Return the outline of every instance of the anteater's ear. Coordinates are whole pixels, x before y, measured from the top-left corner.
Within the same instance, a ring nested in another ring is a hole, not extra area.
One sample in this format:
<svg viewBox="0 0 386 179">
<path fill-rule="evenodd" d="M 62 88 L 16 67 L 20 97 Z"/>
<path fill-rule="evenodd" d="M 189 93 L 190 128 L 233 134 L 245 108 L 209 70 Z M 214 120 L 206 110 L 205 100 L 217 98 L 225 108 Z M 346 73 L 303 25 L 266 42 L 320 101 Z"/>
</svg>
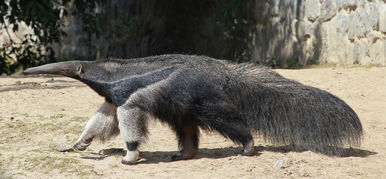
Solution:
<svg viewBox="0 0 386 179">
<path fill-rule="evenodd" d="M 81 73 L 85 73 L 84 72 L 82 64 L 80 64 L 78 65 L 76 70 L 78 75 L 83 74 Z"/>
</svg>

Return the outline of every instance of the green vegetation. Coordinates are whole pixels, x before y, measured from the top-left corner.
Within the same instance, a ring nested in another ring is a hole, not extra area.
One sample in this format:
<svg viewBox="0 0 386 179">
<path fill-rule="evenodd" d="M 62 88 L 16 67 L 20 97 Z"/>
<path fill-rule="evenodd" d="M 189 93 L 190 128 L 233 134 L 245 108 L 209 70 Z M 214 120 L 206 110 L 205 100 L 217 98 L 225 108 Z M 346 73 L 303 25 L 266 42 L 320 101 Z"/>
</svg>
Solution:
<svg viewBox="0 0 386 179">
<path fill-rule="evenodd" d="M 88 119 L 88 117 L 84 117 L 79 116 L 71 118 L 71 121 L 84 121 Z"/>
<path fill-rule="evenodd" d="M 56 114 L 51 116 L 35 115 L 31 115 L 27 113 L 13 113 L 12 115 L 17 117 L 12 120 L 6 120 L 0 117 L 0 121 L 4 124 L 0 126 L 0 134 L 8 134 L 13 137 L 6 137 L 9 135 L 4 135 L 0 138 L 6 143 L 11 143 L 19 141 L 27 141 L 32 139 L 33 137 L 42 133 L 53 132 L 63 134 L 80 134 L 83 129 L 83 124 L 89 117 L 84 117 L 78 116 L 71 118 L 68 117 L 64 114 Z M 21 119 L 16 116 L 22 116 L 22 119 Z M 72 138 L 68 140 L 76 140 Z M 0 150 L 2 150 L 1 146 Z"/>
<path fill-rule="evenodd" d="M 16 165 L 16 167 L 23 170 L 12 174 L 13 176 L 18 175 L 22 175 L 27 176 L 23 171 L 28 171 L 32 172 L 39 171 L 46 174 L 51 173 L 55 173 L 57 172 L 61 174 L 65 173 L 67 175 L 74 175 L 78 177 L 84 177 L 93 173 L 94 173 L 93 166 L 82 164 L 81 165 L 81 161 L 71 156 L 64 156 L 62 157 L 52 156 L 52 153 L 49 151 L 38 153 L 27 153 L 23 155 L 19 155 L 16 157 L 12 155 L 4 162 L 0 164 L 1 169 L 0 174 L 4 174 L 6 171 L 6 167 L 10 165 Z"/>
<path fill-rule="evenodd" d="M 19 22 L 23 22 L 32 28 L 33 34 L 25 34 L 24 37 L 17 37 L 21 39 L 12 39 L 10 36 L 10 42 L 0 47 L 0 74 L 4 73 L 9 74 L 24 68 L 50 62 L 49 59 L 53 59 L 53 51 L 49 44 L 58 41 L 63 32 L 60 29 L 61 25 L 59 22 L 60 17 L 64 10 L 58 6 L 57 1 L 49 1 L 37 0 L 33 1 L 27 0 L 11 0 L 7 1 L 0 1 L 0 23 L 5 29 L 8 35 L 10 30 L 16 33 L 19 29 Z M 63 2 L 68 2 L 68 0 L 64 0 Z"/>
<path fill-rule="evenodd" d="M 57 119 L 62 118 L 66 115 L 63 114 L 58 114 L 48 117 L 52 119 Z"/>
<path fill-rule="evenodd" d="M 4 27 L 11 41 L 0 47 L 0 74 L 10 74 L 28 67 L 34 66 L 55 61 L 55 54 L 51 46 L 54 43 L 59 41 L 59 39 L 67 34 L 62 30 L 64 26 L 63 19 L 73 14 L 85 22 L 85 29 L 90 31 L 95 30 L 94 25 L 98 23 L 94 20 L 99 15 L 95 13 L 89 13 L 99 5 L 107 2 L 104 0 L 92 1 L 74 0 L 74 9 L 70 11 L 65 8 L 70 2 L 70 0 L 32 0 L 11 0 L 7 1 L 0 1 L 0 26 Z M 33 33 L 24 35 L 24 37 L 17 37 L 18 39 L 11 38 L 10 31 L 17 32 L 19 29 L 20 22 L 23 22 L 32 29 Z"/>
<path fill-rule="evenodd" d="M 71 157 L 67 158 L 61 157 L 43 156 L 45 155 L 41 156 L 35 156 L 29 157 L 23 156 L 24 160 L 24 164 L 25 170 L 30 171 L 43 170 L 44 173 L 48 173 L 54 170 L 59 170 L 60 175 L 61 174 L 66 172 L 73 173 L 77 174 L 77 176 L 83 176 L 87 174 L 94 167 L 86 165 L 81 165 L 79 160 Z"/>
<path fill-rule="evenodd" d="M 249 32 L 249 28 L 253 23 L 251 18 L 248 14 L 250 9 L 249 8 L 253 3 L 248 0 L 227 0 L 225 1 L 221 1 L 222 4 L 224 4 L 223 7 L 218 9 L 217 16 L 217 24 L 218 24 L 224 27 L 223 35 L 225 40 L 232 50 L 233 55 L 233 59 L 237 61 L 237 62 L 241 62 L 250 61 L 250 57 L 251 55 L 248 49 L 248 46 L 250 42 Z"/>
</svg>

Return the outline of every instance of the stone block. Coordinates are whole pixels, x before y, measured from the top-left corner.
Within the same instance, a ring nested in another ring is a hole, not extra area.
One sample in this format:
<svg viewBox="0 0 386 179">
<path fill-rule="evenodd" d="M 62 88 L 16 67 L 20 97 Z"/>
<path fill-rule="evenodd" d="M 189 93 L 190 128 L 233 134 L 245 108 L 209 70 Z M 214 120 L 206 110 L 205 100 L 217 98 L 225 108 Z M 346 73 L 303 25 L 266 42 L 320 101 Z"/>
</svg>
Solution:
<svg viewBox="0 0 386 179">
<path fill-rule="evenodd" d="M 297 34 L 297 38 L 300 39 L 304 40 L 305 36 L 306 36 L 310 37 L 315 35 L 315 26 L 314 24 L 307 21 L 299 21 L 298 24 L 299 22 Z"/>
<path fill-rule="evenodd" d="M 384 4 L 381 3 L 380 7 L 379 5 L 379 30 L 382 32 L 386 33 L 386 3 L 382 3 Z"/>
<path fill-rule="evenodd" d="M 377 4 L 373 2 L 368 2 L 363 8 L 359 9 L 358 8 L 359 14 L 358 13 L 359 16 L 360 28 L 358 29 L 359 31 L 357 35 L 360 36 L 369 33 L 372 29 L 378 25 L 379 16 Z"/>
<path fill-rule="evenodd" d="M 337 8 L 335 0 L 323 0 L 325 1 L 321 4 L 320 15 L 319 21 L 323 22 L 331 20 L 332 16 L 333 18 L 337 12 Z"/>
<path fill-rule="evenodd" d="M 338 8 L 343 9 L 352 8 L 358 6 L 358 1 L 356 0 L 336 0 L 337 9 Z"/>
<path fill-rule="evenodd" d="M 319 0 L 305 0 L 305 16 L 308 20 L 312 22 L 316 21 L 316 19 L 318 19 L 320 15 L 320 11 L 321 7 L 320 2 Z"/>
<path fill-rule="evenodd" d="M 335 18 L 336 18 L 337 26 L 337 30 L 340 34 L 341 33 L 347 34 L 348 30 L 349 20 L 349 16 L 346 11 L 339 11 L 336 16 Z"/>
<path fill-rule="evenodd" d="M 358 14 L 355 10 L 355 12 L 350 13 L 348 18 L 348 22 L 347 26 L 348 30 L 348 38 L 351 39 L 351 40 L 356 38 L 358 29 L 359 27 L 358 23 L 360 23 L 359 20 Z"/>
<path fill-rule="evenodd" d="M 380 40 L 378 40 L 376 41 L 370 45 L 369 49 L 369 53 L 368 53 L 371 60 L 370 64 L 385 64 L 386 51 L 385 47 L 386 47 L 384 42 Z"/>
<path fill-rule="evenodd" d="M 364 65 L 370 64 L 371 62 L 371 60 L 369 56 L 368 55 L 369 48 L 369 44 L 367 39 L 363 39 L 355 41 L 352 53 L 353 53 L 353 63 L 357 64 L 358 63 Z"/>
</svg>

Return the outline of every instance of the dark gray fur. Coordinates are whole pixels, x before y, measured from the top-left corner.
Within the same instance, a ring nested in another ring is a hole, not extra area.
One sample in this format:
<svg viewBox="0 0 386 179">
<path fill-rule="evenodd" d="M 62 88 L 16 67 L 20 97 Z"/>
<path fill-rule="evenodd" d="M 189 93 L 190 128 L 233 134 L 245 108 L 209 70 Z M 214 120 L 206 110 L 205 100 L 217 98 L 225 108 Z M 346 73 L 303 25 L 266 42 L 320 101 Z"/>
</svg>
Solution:
<svg viewBox="0 0 386 179">
<path fill-rule="evenodd" d="M 357 115 L 346 103 L 337 97 L 323 90 L 307 86 L 295 81 L 287 79 L 265 67 L 252 64 L 236 64 L 203 56 L 175 55 L 163 55 L 141 58 L 124 60 L 112 59 L 104 61 L 88 62 L 67 62 L 47 65 L 26 70 L 26 74 L 46 73 L 51 74 L 60 74 L 80 80 L 89 86 L 110 103 L 119 108 L 123 106 L 128 109 L 135 109 L 135 114 L 142 115 L 138 119 L 147 120 L 152 116 L 170 125 L 179 138 L 179 143 L 184 155 L 184 148 L 191 148 L 182 159 L 192 158 L 198 145 L 198 128 L 206 130 L 214 130 L 247 148 L 253 146 L 251 132 L 255 133 L 269 142 L 280 145 L 289 145 L 328 153 L 336 147 L 348 147 L 360 145 L 362 134 L 362 127 Z M 141 121 L 141 128 L 138 133 L 142 137 L 146 136 L 146 121 Z M 64 73 L 62 66 L 66 66 Z"/>
</svg>

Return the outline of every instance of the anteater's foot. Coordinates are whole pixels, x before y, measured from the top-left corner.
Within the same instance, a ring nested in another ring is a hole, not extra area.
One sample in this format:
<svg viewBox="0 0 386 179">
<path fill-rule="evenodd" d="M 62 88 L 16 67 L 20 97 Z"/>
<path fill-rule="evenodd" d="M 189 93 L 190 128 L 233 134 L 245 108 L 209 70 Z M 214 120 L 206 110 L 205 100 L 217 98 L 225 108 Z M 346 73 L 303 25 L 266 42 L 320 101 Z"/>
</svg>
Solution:
<svg viewBox="0 0 386 179">
<path fill-rule="evenodd" d="M 195 154 L 196 156 L 197 151 L 188 151 L 190 152 L 184 151 L 180 151 L 178 152 L 171 157 L 171 161 L 184 160 L 186 160 L 194 158 Z"/>
<path fill-rule="evenodd" d="M 139 158 L 139 151 L 135 150 L 137 151 L 127 151 L 127 153 L 123 159 L 121 161 L 122 164 L 128 165 L 132 165 L 136 164 Z"/>
<path fill-rule="evenodd" d="M 73 149 L 76 151 L 84 151 L 91 143 L 92 142 L 89 143 L 79 142 L 77 143 L 73 146 Z"/>
<path fill-rule="evenodd" d="M 79 151 L 84 151 L 91 143 L 93 139 L 94 138 L 90 138 L 85 140 L 83 139 L 84 140 L 79 140 L 73 147 L 74 150 Z"/>
<path fill-rule="evenodd" d="M 255 141 L 251 140 L 243 146 L 243 150 L 241 154 L 245 156 L 250 156 L 254 155 L 254 142 Z"/>
</svg>

